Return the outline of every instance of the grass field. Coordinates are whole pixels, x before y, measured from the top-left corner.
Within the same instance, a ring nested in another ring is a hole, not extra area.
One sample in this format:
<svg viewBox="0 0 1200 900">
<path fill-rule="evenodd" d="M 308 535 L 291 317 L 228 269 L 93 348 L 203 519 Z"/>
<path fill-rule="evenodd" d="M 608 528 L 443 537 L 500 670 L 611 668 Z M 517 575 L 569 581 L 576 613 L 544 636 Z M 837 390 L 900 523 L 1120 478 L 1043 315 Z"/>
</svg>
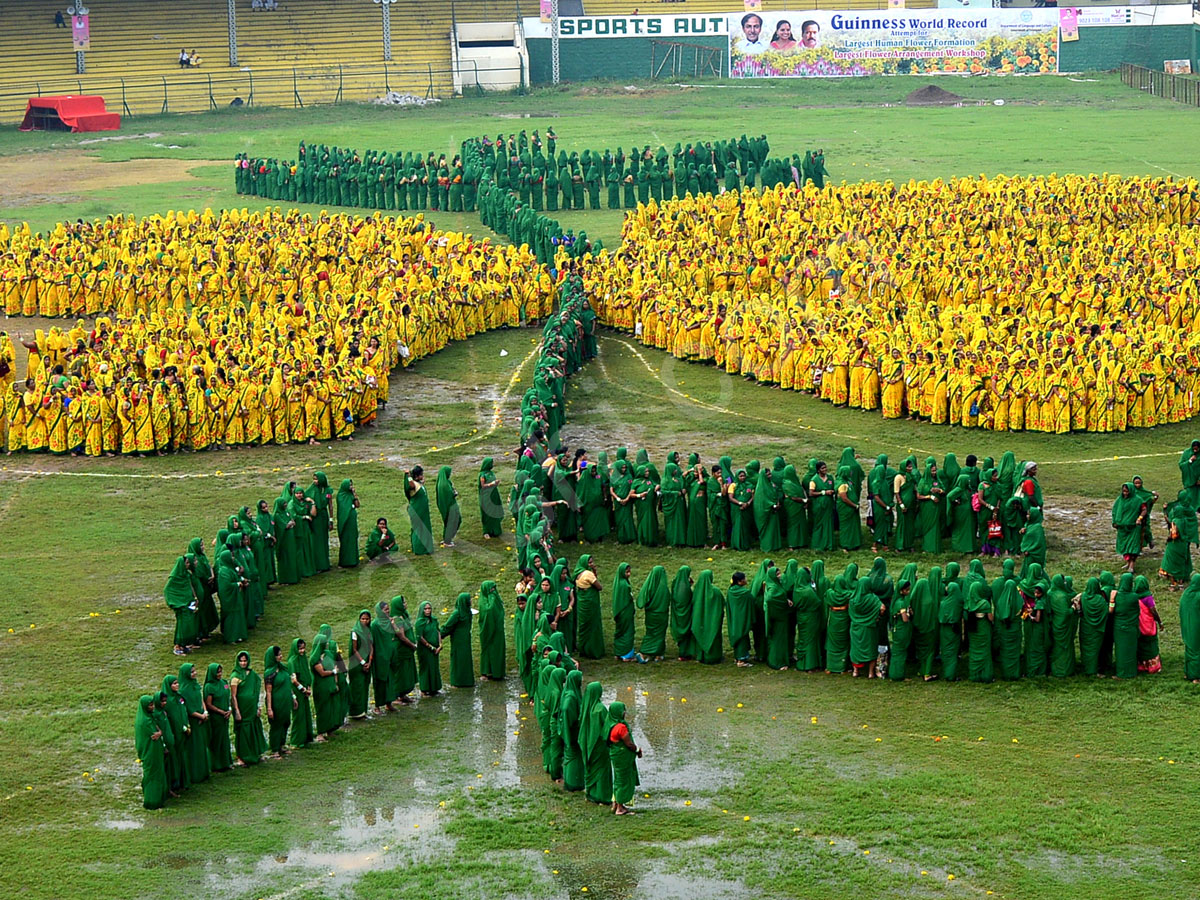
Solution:
<svg viewBox="0 0 1200 900">
<path fill-rule="evenodd" d="M 859 683 L 843 678 L 676 663 L 635 667 L 603 661 L 584 670 L 631 707 L 635 737 L 647 747 L 636 819 L 620 821 L 548 784 L 540 769 L 539 738 L 513 679 L 422 703 L 280 762 L 214 778 L 159 813 L 142 811 L 132 734 L 136 697 L 178 666 L 161 589 L 170 565 L 193 535 L 210 539 L 229 513 L 321 468 L 333 484 L 352 476 L 363 500 L 362 523 L 385 514 L 408 543 L 398 466 L 453 464 L 466 518 L 457 549 L 324 576 L 273 593 L 248 649 L 259 668 L 265 648 L 330 623 L 343 641 L 358 609 L 399 592 L 447 608 L 458 590 L 514 579 L 511 542 L 481 542 L 472 480 L 482 455 L 496 455 L 503 483 L 511 481 L 510 449 L 537 332 L 509 331 L 453 346 L 394 379 L 388 416 L 350 444 L 91 462 L 10 456 L 0 468 L 0 895 L 35 898 L 256 897 L 884 897 L 1133 898 L 1200 896 L 1192 822 L 1200 813 L 1200 758 L 1194 735 L 1196 688 L 1183 683 L 1175 601 L 1163 593 L 1165 674 L 1129 683 L 1044 680 L 992 685 Z M 899 80 L 625 91 L 619 86 L 467 101 L 415 112 L 348 107 L 130 120 L 121 139 L 90 144 L 65 136 L 0 134 L 0 176 L 29 186 L 0 215 L 46 228 L 58 218 L 237 204 L 226 164 L 237 151 L 289 155 L 298 141 L 447 150 L 468 134 L 553 125 L 566 147 L 665 142 L 765 131 L 778 149 L 824 146 L 834 177 L 933 177 L 982 172 L 1100 171 L 1199 174 L 1200 112 L 1127 92 L 1111 75 L 1092 80 L 1038 79 L 938 82 L 967 97 L 1008 99 L 1006 106 L 927 110 L 886 107 L 920 84 Z M 1037 459 L 1047 499 L 1050 568 L 1080 577 L 1116 563 L 1107 513 L 1116 485 L 1137 473 L 1165 497 L 1177 490 L 1177 453 L 1200 430 L 1188 424 L 1117 436 L 1002 436 L 891 422 L 748 384 L 605 334 L 600 358 L 571 382 L 569 442 L 592 449 L 647 446 L 658 461 L 671 449 L 737 458 L 832 456 L 849 443 L 863 457 L 949 451 Z M 758 554 L 651 551 L 603 545 L 594 552 L 605 584 L 620 561 L 632 562 L 636 584 L 654 563 L 714 568 L 718 584 L 758 563 Z M 618 218 L 577 214 L 590 234 L 615 239 Z M 218 645 L 192 658 L 232 665 L 232 653 Z M 477 219 L 450 216 L 437 224 L 479 230 Z"/>
</svg>

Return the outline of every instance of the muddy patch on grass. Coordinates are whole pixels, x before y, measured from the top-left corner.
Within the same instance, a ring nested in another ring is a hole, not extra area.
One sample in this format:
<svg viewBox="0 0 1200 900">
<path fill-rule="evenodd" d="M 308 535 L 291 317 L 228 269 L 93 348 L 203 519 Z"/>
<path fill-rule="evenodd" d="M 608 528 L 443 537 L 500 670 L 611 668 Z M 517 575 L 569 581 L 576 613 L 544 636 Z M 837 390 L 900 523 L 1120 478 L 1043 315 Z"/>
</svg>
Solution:
<svg viewBox="0 0 1200 900">
<path fill-rule="evenodd" d="M 13 208 L 38 204 L 78 201 L 85 192 L 140 185 L 174 182 L 198 181 L 192 170 L 218 166 L 225 167 L 226 162 L 152 158 L 115 162 L 104 162 L 82 150 L 61 150 L 49 155 L 37 154 L 0 157 L 0 182 L 4 183 L 8 207 Z"/>
</svg>

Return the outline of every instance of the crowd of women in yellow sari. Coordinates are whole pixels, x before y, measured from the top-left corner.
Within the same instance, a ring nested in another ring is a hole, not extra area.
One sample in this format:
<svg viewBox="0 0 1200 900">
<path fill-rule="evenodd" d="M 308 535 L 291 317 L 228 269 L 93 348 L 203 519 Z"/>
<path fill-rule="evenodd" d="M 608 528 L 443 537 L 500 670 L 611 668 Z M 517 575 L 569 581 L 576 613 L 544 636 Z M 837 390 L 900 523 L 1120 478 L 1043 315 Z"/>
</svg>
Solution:
<svg viewBox="0 0 1200 900">
<path fill-rule="evenodd" d="M 637 334 L 645 344 L 785 389 L 808 392 L 836 405 L 880 411 L 887 418 L 909 416 L 939 424 L 1038 432 L 1115 431 L 1185 420 L 1198 412 L 1200 335 L 1195 326 L 1199 234 L 1193 225 L 1200 210 L 1196 180 L 1051 175 L 878 183 L 736 192 L 641 206 L 626 217 L 621 250 L 588 266 L 587 287 L 602 323 Z"/>
<path fill-rule="evenodd" d="M 93 223 L 61 224 L 46 235 L 0 224 L 0 302 L 10 316 L 72 317 L 74 325 L 0 337 L 0 389 L 3 399 L 3 438 L 6 449 L 102 455 L 347 439 L 388 401 L 388 373 L 473 334 L 548 314 L 553 302 L 551 279 L 525 248 L 498 246 L 458 233 L 436 231 L 420 217 L 401 219 L 322 214 L 313 216 L 275 210 L 177 213 L 138 219 L 115 216 Z M 27 371 L 18 374 L 18 344 L 28 349 Z"/>
</svg>

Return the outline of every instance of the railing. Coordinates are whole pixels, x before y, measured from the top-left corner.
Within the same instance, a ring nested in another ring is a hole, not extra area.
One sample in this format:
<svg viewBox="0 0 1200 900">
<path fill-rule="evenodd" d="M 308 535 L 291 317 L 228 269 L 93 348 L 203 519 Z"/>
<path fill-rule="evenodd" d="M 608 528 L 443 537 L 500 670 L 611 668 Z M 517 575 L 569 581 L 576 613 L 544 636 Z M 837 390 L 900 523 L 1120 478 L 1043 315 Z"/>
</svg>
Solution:
<svg viewBox="0 0 1200 900">
<path fill-rule="evenodd" d="M 102 95 L 108 108 L 127 116 L 209 111 L 231 106 L 294 107 L 370 101 L 394 90 L 424 98 L 447 97 L 452 93 L 454 70 L 448 66 L 419 65 L 406 67 L 380 63 L 373 65 L 302 67 L 261 70 L 214 70 L 210 72 L 122 78 L 90 78 L 86 82 L 73 78 L 46 79 L 8 87 L 0 96 L 0 122 L 20 121 L 29 97 L 65 94 Z M 475 64 L 459 68 L 462 91 L 481 92 L 500 75 L 511 71 L 514 81 L 521 85 L 526 74 L 517 67 L 480 68 Z"/>
<path fill-rule="evenodd" d="M 1159 97 L 1194 106 L 1200 106 L 1200 81 L 1194 77 L 1175 75 L 1123 62 L 1120 71 L 1121 79 L 1124 84 L 1137 90 Z"/>
</svg>

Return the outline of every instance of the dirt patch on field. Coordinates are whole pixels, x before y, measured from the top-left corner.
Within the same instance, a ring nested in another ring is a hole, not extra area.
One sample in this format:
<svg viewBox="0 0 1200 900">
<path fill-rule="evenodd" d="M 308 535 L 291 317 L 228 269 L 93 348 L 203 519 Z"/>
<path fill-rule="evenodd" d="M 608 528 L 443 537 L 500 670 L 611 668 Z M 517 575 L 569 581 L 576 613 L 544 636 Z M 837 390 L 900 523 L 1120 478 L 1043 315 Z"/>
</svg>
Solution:
<svg viewBox="0 0 1200 900">
<path fill-rule="evenodd" d="M 905 99 L 905 104 L 909 106 L 951 106 L 962 103 L 964 98 L 935 85 L 928 85 L 910 93 Z"/>
<path fill-rule="evenodd" d="M 226 166 L 226 162 L 155 158 L 106 163 L 83 151 L 61 150 L 48 154 L 25 154 L 0 158 L 0 181 L 5 187 L 6 206 L 17 207 L 54 202 L 66 202 L 78 200 L 83 192 L 157 183 L 198 180 L 189 170 L 212 166 Z"/>
</svg>

